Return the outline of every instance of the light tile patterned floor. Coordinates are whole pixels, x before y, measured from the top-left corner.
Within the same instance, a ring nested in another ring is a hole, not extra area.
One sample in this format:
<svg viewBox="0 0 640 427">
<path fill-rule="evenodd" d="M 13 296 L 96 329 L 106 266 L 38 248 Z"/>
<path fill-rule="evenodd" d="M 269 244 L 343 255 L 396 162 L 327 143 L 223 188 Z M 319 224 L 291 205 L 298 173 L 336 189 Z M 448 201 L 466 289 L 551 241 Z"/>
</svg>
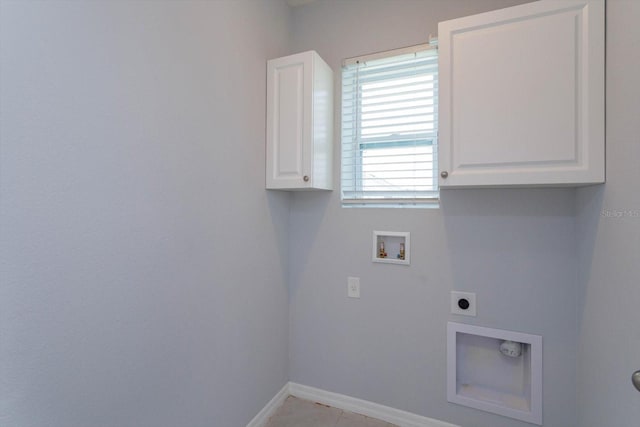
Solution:
<svg viewBox="0 0 640 427">
<path fill-rule="evenodd" d="M 379 420 L 320 404 L 289 396 L 282 405 L 270 419 L 266 427 L 396 427 L 398 426 Z"/>
</svg>

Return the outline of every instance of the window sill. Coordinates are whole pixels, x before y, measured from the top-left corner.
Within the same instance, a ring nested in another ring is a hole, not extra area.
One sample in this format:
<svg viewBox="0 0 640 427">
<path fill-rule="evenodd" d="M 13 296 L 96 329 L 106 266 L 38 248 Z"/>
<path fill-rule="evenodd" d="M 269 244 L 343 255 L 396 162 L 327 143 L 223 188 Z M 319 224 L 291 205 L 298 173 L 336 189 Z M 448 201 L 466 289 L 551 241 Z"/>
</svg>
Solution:
<svg viewBox="0 0 640 427">
<path fill-rule="evenodd" d="M 346 208 L 408 208 L 431 209 L 438 209 L 440 205 L 438 197 L 433 199 L 416 199 L 406 200 L 398 199 L 394 200 L 388 199 L 361 199 L 341 200 L 341 207 Z"/>
</svg>

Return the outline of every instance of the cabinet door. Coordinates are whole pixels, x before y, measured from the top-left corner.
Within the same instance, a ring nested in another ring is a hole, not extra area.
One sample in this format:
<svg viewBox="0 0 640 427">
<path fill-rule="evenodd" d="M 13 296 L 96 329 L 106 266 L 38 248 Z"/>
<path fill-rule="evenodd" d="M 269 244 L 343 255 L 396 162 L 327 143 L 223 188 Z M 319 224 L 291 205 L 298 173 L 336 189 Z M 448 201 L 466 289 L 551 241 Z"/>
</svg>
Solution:
<svg viewBox="0 0 640 427">
<path fill-rule="evenodd" d="M 311 55 L 304 53 L 268 61 L 267 84 L 267 188 L 285 189 L 308 188 L 311 184 L 311 142 L 309 132 L 311 126 L 312 68 L 313 64 Z"/>
<path fill-rule="evenodd" d="M 439 95 L 439 143 L 440 187 L 452 187 L 528 185 L 576 185 L 604 182 L 604 2 L 600 0 L 568 1 L 545 0 L 439 23 L 440 90 Z"/>
</svg>

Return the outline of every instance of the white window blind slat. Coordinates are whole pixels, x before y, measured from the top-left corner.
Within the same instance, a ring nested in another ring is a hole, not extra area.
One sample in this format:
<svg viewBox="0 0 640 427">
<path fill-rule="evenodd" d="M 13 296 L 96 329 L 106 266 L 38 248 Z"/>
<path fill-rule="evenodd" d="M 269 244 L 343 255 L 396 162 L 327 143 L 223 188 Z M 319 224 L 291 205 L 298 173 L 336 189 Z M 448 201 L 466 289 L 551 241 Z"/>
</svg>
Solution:
<svg viewBox="0 0 640 427">
<path fill-rule="evenodd" d="M 357 104 L 361 104 L 362 107 L 366 107 L 373 104 L 382 103 L 388 104 L 392 102 L 412 101 L 418 99 L 430 99 L 424 94 L 428 94 L 433 91 L 435 85 L 422 85 L 422 86 L 405 84 L 400 86 L 399 90 L 390 90 L 386 92 L 370 89 L 365 97 L 354 91 L 352 100 Z M 346 92 L 345 96 L 349 96 L 350 94 Z"/>
<path fill-rule="evenodd" d="M 413 52 L 404 51 L 402 55 L 384 57 L 379 53 L 374 60 L 355 61 L 347 60 L 342 72 L 342 205 L 418 205 L 438 199 L 437 162 L 437 120 L 438 61 L 436 49 L 430 49 L 422 45 Z"/>
<path fill-rule="evenodd" d="M 430 73 L 437 72 L 437 65 L 435 66 L 425 66 L 412 68 L 411 70 L 405 70 L 401 72 L 395 72 L 392 70 L 386 70 L 375 73 L 365 74 L 359 73 L 353 73 L 349 75 L 344 76 L 353 78 L 357 74 L 360 81 L 360 83 L 366 84 L 373 83 L 379 83 L 388 81 L 389 77 L 394 78 L 424 76 L 425 73 Z"/>
</svg>

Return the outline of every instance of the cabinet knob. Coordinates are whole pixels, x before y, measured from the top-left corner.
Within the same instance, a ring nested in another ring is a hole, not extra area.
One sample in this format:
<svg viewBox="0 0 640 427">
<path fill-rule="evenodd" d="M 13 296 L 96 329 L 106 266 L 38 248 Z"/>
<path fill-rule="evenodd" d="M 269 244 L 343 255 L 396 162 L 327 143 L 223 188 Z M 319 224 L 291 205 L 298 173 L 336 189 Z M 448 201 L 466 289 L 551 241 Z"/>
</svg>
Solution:
<svg viewBox="0 0 640 427">
<path fill-rule="evenodd" d="M 308 182 L 310 178 L 308 177 L 310 176 L 305 175 L 303 178 L 304 182 Z"/>
<path fill-rule="evenodd" d="M 640 391 L 640 370 L 635 372 L 634 372 L 632 376 L 632 382 L 635 388 L 639 391 Z"/>
<path fill-rule="evenodd" d="M 446 179 L 448 176 L 448 172 L 446 171 L 442 171 L 440 175 L 443 179 Z"/>
</svg>

